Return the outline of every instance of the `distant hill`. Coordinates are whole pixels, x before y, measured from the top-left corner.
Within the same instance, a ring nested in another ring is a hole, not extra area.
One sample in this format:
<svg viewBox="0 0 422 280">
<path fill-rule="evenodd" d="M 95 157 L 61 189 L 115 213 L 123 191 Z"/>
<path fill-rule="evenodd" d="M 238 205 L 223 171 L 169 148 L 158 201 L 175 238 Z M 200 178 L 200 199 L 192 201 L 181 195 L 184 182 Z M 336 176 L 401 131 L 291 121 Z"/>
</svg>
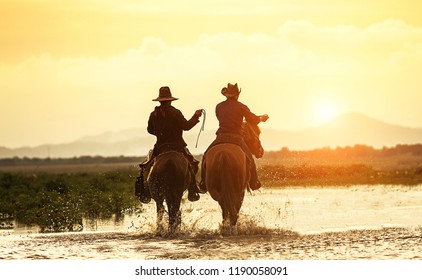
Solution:
<svg viewBox="0 0 422 280">
<path fill-rule="evenodd" d="M 372 146 L 376 148 L 389 147 L 399 144 L 417 144 L 422 143 L 422 128 L 411 128 L 389 124 L 366 116 L 358 113 L 346 113 L 329 122 L 318 127 L 299 131 L 289 131 L 263 130 L 262 141 L 268 150 L 277 150 L 283 147 L 287 147 L 292 150 L 307 150 L 324 147 L 351 146 L 358 144 Z"/>
<path fill-rule="evenodd" d="M 284 147 L 294 150 L 309 150 L 324 147 L 351 146 L 358 144 L 372 146 L 376 148 L 394 146 L 398 144 L 415 144 L 422 143 L 422 128 L 411 128 L 388 124 L 358 113 L 347 113 L 321 126 L 299 131 L 284 131 L 269 129 L 265 129 L 265 124 L 261 126 L 263 131 L 261 139 L 265 150 L 277 151 Z M 119 131 L 112 131 L 85 137 L 74 142 L 68 143 L 11 149 L 4 147 L 0 147 L 0 158 L 20 157 L 57 158 L 64 158 L 84 156 L 144 156 L 153 145 L 156 138 L 146 133 L 146 129 L 138 127 Z M 201 134 L 197 149 L 195 145 L 200 128 L 183 134 L 192 154 L 202 154 L 215 137 L 215 131 L 205 131 Z"/>
<path fill-rule="evenodd" d="M 74 142 L 59 144 L 47 144 L 34 147 L 23 147 L 12 149 L 4 147 L 0 147 L 0 158 L 25 157 L 50 158 L 67 158 L 85 156 L 142 156 L 146 155 L 153 146 L 155 142 L 155 137 L 147 133 L 146 128 L 139 127 L 120 131 L 110 131 L 95 135 L 84 137 Z M 197 130 L 184 133 L 184 138 L 192 154 L 202 154 L 215 137 L 215 132 L 207 131 L 202 131 L 197 148 L 195 146 L 199 130 Z"/>
</svg>

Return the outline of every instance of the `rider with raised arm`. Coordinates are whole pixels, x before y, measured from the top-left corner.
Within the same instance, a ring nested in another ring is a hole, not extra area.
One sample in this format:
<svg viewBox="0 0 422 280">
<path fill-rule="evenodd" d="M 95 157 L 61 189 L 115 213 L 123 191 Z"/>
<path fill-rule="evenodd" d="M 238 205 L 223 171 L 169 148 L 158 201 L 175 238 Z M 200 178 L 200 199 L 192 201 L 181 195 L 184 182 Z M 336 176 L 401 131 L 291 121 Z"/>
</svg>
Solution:
<svg viewBox="0 0 422 280">
<path fill-rule="evenodd" d="M 188 187 L 188 199 L 191 201 L 196 201 L 200 198 L 198 193 L 199 191 L 196 181 L 195 176 L 198 171 L 199 162 L 194 158 L 187 148 L 187 145 L 183 138 L 183 132 L 191 129 L 199 122 L 199 118 L 202 114 L 202 109 L 196 110 L 192 117 L 188 120 L 182 115 L 181 111 L 172 106 L 171 102 L 179 99 L 172 96 L 171 92 L 169 87 L 165 86 L 159 89 L 159 97 L 158 97 L 152 101 L 160 101 L 160 106 L 155 107 L 154 111 L 149 116 L 147 131 L 151 134 L 156 136 L 156 142 L 146 161 L 140 165 L 142 168 L 149 164 L 152 160 L 155 157 L 163 151 L 170 149 L 182 152 L 188 160 L 191 166 L 193 172 L 192 173 L 191 183 Z M 142 198 L 141 196 L 141 201 L 147 202 L 150 197 Z"/>
<path fill-rule="evenodd" d="M 249 108 L 238 100 L 241 91 L 236 84 L 229 84 L 221 90 L 221 92 L 226 98 L 226 100 L 218 104 L 217 104 L 215 112 L 219 123 L 219 128 L 216 133 L 217 136 L 215 141 L 208 147 L 208 149 L 219 143 L 229 142 L 237 144 L 241 147 L 250 163 L 250 170 L 251 176 L 249 185 L 252 190 L 260 189 L 261 185 L 257 175 L 255 163 L 251 153 L 243 138 L 242 131 L 242 122 L 245 120 L 253 125 L 256 125 L 261 122 L 265 122 L 269 118 L 267 114 L 258 116 L 251 112 Z M 205 179 L 205 160 L 202 161 L 201 180 L 200 189 L 206 192 Z M 203 156 L 206 157 L 206 151 Z"/>
</svg>

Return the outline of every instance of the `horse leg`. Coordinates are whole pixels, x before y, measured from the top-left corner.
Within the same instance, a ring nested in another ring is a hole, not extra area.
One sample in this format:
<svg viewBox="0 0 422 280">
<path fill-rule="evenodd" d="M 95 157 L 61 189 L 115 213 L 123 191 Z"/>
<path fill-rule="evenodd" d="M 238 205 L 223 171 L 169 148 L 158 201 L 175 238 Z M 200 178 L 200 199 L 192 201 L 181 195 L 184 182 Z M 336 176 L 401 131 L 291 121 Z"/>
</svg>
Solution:
<svg viewBox="0 0 422 280">
<path fill-rule="evenodd" d="M 157 219 L 156 220 L 157 228 L 156 230 L 157 234 L 159 234 L 163 233 L 164 228 L 163 227 L 163 218 L 165 211 L 165 209 L 163 204 L 163 200 L 159 200 L 161 201 L 156 201 L 156 202 Z"/>
<path fill-rule="evenodd" d="M 221 204 L 220 206 L 222 211 L 222 225 L 223 229 L 225 229 L 229 228 L 230 224 L 230 214 L 227 208 L 228 207 Z"/>
<path fill-rule="evenodd" d="M 237 200 L 232 207 L 230 213 L 230 221 L 232 226 L 235 226 L 237 222 L 239 215 L 240 210 L 243 203 L 243 197 L 241 197 L 238 202 Z M 244 195 L 243 193 L 242 195 Z"/>
<path fill-rule="evenodd" d="M 169 230 L 172 234 L 173 233 L 178 230 L 180 230 L 181 222 L 181 217 L 180 204 L 181 198 L 177 201 L 173 201 L 172 203 L 168 203 L 169 219 Z"/>
<path fill-rule="evenodd" d="M 235 226 L 237 222 L 238 218 L 238 214 L 240 209 L 238 211 L 237 209 L 235 210 L 233 209 L 230 213 L 230 222 L 231 226 Z"/>
</svg>

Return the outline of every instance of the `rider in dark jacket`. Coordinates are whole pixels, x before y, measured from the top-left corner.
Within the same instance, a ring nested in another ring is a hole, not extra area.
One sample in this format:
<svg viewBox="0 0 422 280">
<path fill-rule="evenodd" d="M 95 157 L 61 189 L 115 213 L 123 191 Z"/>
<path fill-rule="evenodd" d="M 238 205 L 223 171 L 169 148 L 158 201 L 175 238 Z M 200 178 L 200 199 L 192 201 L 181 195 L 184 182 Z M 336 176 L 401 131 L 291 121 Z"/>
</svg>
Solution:
<svg viewBox="0 0 422 280">
<path fill-rule="evenodd" d="M 171 149 L 183 152 L 189 161 L 192 168 L 192 182 L 188 189 L 188 199 L 191 201 L 196 201 L 199 199 L 198 188 L 196 181 L 195 176 L 198 171 L 198 166 L 199 162 L 194 158 L 187 148 L 187 145 L 183 138 L 183 132 L 191 129 L 199 122 L 199 118 L 202 114 L 203 109 L 196 110 L 193 116 L 188 120 L 184 117 L 181 111 L 172 106 L 171 102 L 178 99 L 172 96 L 171 92 L 169 87 L 165 86 L 160 88 L 158 97 L 152 101 L 160 101 L 160 106 L 155 107 L 154 111 L 150 115 L 147 130 L 150 134 L 155 135 L 157 139 L 152 153 L 147 161 L 147 162 L 151 162 L 152 158 L 160 154 L 163 149 Z"/>
<path fill-rule="evenodd" d="M 251 112 L 247 106 L 238 101 L 241 90 L 239 90 L 237 83 L 233 85 L 229 83 L 226 88 L 224 87 L 221 92 L 228 99 L 216 105 L 216 115 L 219 122 L 219 128 L 216 133 L 218 138 L 208 147 L 209 148 L 219 143 L 226 142 L 230 142 L 238 144 L 246 154 L 246 156 L 250 162 L 250 166 L 251 178 L 249 184 L 252 190 L 260 189 L 261 183 L 257 176 L 256 168 L 254 160 L 250 151 L 243 139 L 242 130 L 242 124 L 244 119 L 254 125 L 256 125 L 261 122 L 265 122 L 269 117 L 266 115 L 258 116 Z M 206 188 L 204 178 L 205 180 L 205 167 L 203 159 L 201 182 L 200 187 L 204 192 Z M 205 158 L 206 151 L 204 155 Z"/>
</svg>

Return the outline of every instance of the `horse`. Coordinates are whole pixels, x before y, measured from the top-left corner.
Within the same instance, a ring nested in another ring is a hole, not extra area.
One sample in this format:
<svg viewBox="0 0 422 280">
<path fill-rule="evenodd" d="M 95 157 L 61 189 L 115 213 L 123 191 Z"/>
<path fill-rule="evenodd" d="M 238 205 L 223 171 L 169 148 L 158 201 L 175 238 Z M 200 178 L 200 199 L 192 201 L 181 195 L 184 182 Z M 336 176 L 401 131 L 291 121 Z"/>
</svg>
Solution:
<svg viewBox="0 0 422 280">
<path fill-rule="evenodd" d="M 250 178 L 248 159 L 240 146 L 234 143 L 218 143 L 210 147 L 207 151 L 204 157 L 205 163 L 205 184 L 210 195 L 213 199 L 219 203 L 222 211 L 223 225 L 228 224 L 232 226 L 236 225 L 238 219 L 238 215 L 243 202 L 244 196 L 247 189 Z M 262 157 L 264 153 L 261 143 L 259 139 L 260 131 L 259 127 L 246 122 L 243 123 L 244 140 L 253 155 L 258 158 Z"/>
<path fill-rule="evenodd" d="M 149 189 L 152 197 L 156 204 L 157 217 L 156 221 L 157 225 L 157 232 L 159 233 L 163 232 L 163 217 L 165 212 L 164 201 L 166 201 L 168 213 L 168 227 L 170 234 L 180 229 L 181 223 L 181 214 L 180 207 L 183 194 L 191 182 L 191 172 L 193 172 L 187 159 L 181 151 L 169 150 L 159 154 L 154 160 L 146 181 L 146 185 Z"/>
</svg>

